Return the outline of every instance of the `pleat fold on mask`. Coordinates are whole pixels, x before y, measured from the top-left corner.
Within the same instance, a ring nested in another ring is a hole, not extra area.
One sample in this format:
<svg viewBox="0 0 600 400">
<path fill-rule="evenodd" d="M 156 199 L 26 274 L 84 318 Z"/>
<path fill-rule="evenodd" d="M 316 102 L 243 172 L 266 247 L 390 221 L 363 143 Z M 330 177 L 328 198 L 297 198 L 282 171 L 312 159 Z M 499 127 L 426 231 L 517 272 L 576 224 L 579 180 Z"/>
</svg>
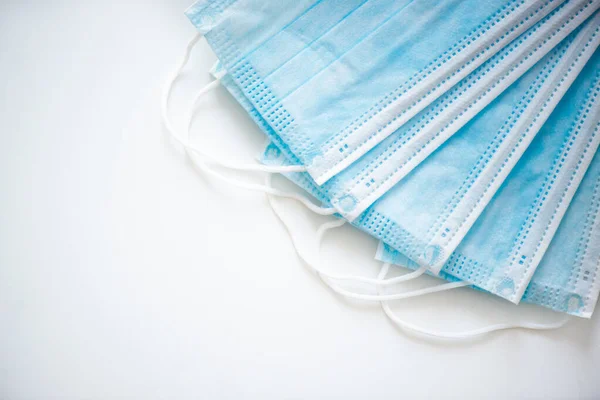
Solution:
<svg viewBox="0 0 600 400">
<path fill-rule="evenodd" d="M 598 267 L 599 243 L 590 241 L 597 236 L 595 221 L 598 209 L 595 189 L 599 159 L 595 156 L 600 140 L 600 50 L 594 55 L 485 210 L 442 269 L 440 276 L 450 280 L 463 280 L 516 303 L 520 301 L 526 289 L 529 293 L 526 300 L 561 311 L 568 311 L 576 315 L 590 316 L 597 297 L 597 287 L 594 282 Z M 416 263 L 407 261 L 406 256 L 389 246 L 380 246 L 377 258 L 386 262 L 401 263 L 410 268 L 416 268 Z M 586 178 L 571 207 L 570 203 L 585 173 Z M 568 206 L 567 219 L 559 226 Z M 580 306 L 573 307 L 574 299 L 580 299 Z M 558 228 L 560 233 L 553 241 L 553 236 Z M 534 274 L 537 268 L 543 267 L 542 272 Z M 549 255 L 545 252 L 549 245 L 552 250 Z M 594 162 L 586 173 L 593 158 Z"/>
<path fill-rule="evenodd" d="M 474 0 L 441 2 L 429 0 L 407 2 L 376 0 L 357 2 L 325 1 L 317 2 L 289 1 L 269 2 L 268 8 L 259 0 L 238 0 L 216 12 L 205 4 L 192 7 L 187 14 L 201 31 L 207 30 L 201 21 L 210 20 L 206 37 L 238 87 L 320 185 L 347 167 L 483 63 L 494 54 L 560 5 L 561 1 L 486 1 Z M 597 1 L 587 1 L 587 9 L 592 10 L 600 6 Z"/>
</svg>

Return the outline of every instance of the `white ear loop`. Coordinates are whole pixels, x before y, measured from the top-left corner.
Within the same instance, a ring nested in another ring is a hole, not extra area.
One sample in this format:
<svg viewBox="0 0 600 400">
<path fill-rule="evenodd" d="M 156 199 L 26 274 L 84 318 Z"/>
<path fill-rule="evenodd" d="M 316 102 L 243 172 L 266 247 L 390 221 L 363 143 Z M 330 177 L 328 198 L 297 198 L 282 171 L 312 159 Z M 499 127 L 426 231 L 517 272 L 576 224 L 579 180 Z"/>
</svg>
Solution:
<svg viewBox="0 0 600 400">
<path fill-rule="evenodd" d="M 415 279 L 422 275 L 427 271 L 427 267 L 423 266 L 412 272 L 401 276 L 384 280 L 352 275 L 338 275 L 324 272 L 321 268 L 317 268 L 311 265 L 314 271 L 330 279 L 345 281 L 352 281 L 362 283 L 373 284 L 379 286 L 388 286 Z M 346 221 L 344 220 L 338 220 L 322 224 L 318 229 L 316 233 L 316 251 L 319 253 L 324 234 L 329 230 L 344 225 Z M 275 213 L 286 227 L 289 227 L 283 221 L 279 212 L 274 209 Z M 299 250 L 295 245 L 296 251 L 305 262 L 310 265 L 310 263 L 301 255 Z M 268 185 L 271 186 L 271 180 L 268 178 Z M 293 236 L 288 228 L 288 232 L 291 238 Z"/>
<path fill-rule="evenodd" d="M 446 332 L 427 329 L 403 320 L 396 315 L 389 305 L 389 301 L 410 298 L 471 285 L 466 282 L 453 282 L 413 291 L 387 295 L 369 295 L 346 290 L 331 282 L 331 280 L 353 281 L 364 283 L 377 283 L 378 294 L 381 287 L 414 279 L 423 274 L 425 270 L 421 268 L 411 273 L 396 278 L 384 279 L 390 268 L 390 263 L 384 263 L 377 279 L 373 279 L 357 276 L 332 274 L 324 271 L 320 266 L 313 265 L 298 246 L 289 226 L 284 220 L 280 211 L 271 196 L 267 196 L 269 203 L 275 214 L 284 226 L 290 237 L 293 245 L 299 257 L 335 292 L 349 298 L 370 301 L 379 301 L 387 317 L 400 328 L 417 334 L 426 339 L 435 339 L 452 340 L 469 339 L 496 331 L 511 329 L 552 330 L 564 326 L 569 320 L 568 316 L 554 323 L 543 324 L 539 323 L 505 323 L 495 324 L 480 328 L 461 332 Z M 316 250 L 319 250 L 325 232 L 345 224 L 346 220 L 336 220 L 320 225 L 316 235 Z M 267 185 L 271 186 L 271 177 L 267 176 Z"/>
<path fill-rule="evenodd" d="M 424 267 L 411 273 L 398 277 L 385 280 L 364 277 L 351 275 L 342 275 L 334 274 L 324 271 L 320 265 L 316 265 L 311 262 L 310 257 L 307 257 L 297 244 L 296 240 L 291 230 L 271 196 L 267 196 L 269 203 L 275 214 L 284 226 L 291 240 L 295 250 L 298 255 L 311 270 L 317 274 L 323 281 L 327 285 L 335 292 L 346 297 L 366 301 L 385 301 L 405 299 L 438 292 L 469 285 L 464 282 L 456 282 L 438 285 L 431 287 L 408 292 L 385 295 L 380 294 L 374 295 L 359 293 L 341 288 L 331 280 L 351 281 L 361 283 L 368 283 L 381 286 L 384 285 L 391 285 L 415 279 L 421 275 L 427 270 Z M 324 233 L 329 230 L 343 225 L 345 220 L 336 220 L 330 222 L 324 223 L 317 231 L 315 242 L 315 253 L 318 254 Z M 266 176 L 266 184 L 271 187 L 271 176 Z"/>
<path fill-rule="evenodd" d="M 295 193 L 289 193 L 269 187 L 238 180 L 224 175 L 209 167 L 204 160 L 207 159 L 216 164 L 226 168 L 245 171 L 255 171 L 273 173 L 306 172 L 305 166 L 269 166 L 257 164 L 237 164 L 220 160 L 190 145 L 188 135 L 194 110 L 200 98 L 220 85 L 219 79 L 212 82 L 205 87 L 197 94 L 187 115 L 185 137 L 181 137 L 177 134 L 168 114 L 170 96 L 175 82 L 190 58 L 191 51 L 203 35 L 197 33 L 188 44 L 184 55 L 173 72 L 166 81 L 161 101 L 162 121 L 167 131 L 176 141 L 182 145 L 194 164 L 202 171 L 235 186 L 249 190 L 258 191 L 280 197 L 289 198 L 299 201 L 312 211 L 320 215 L 331 215 L 336 212 L 335 208 L 326 208 L 317 206 L 307 198 Z"/>
<path fill-rule="evenodd" d="M 511 329 L 550 330 L 559 328 L 563 326 L 569 321 L 569 317 L 567 316 L 554 323 L 543 324 L 539 323 L 499 323 L 476 329 L 459 332 L 446 332 L 427 329 L 411 323 L 399 318 L 393 311 L 387 301 L 382 301 L 381 306 L 387 317 L 397 326 L 402 329 L 411 331 L 427 339 L 435 339 L 452 340 L 469 339 L 496 331 Z M 384 263 L 380 271 L 378 278 L 384 280 L 390 267 L 390 263 Z"/>
<path fill-rule="evenodd" d="M 202 36 L 202 34 L 198 33 L 188 42 L 184 55 L 174 70 L 166 80 L 161 99 L 161 111 L 162 121 L 169 134 L 180 144 L 187 148 L 188 146 L 186 142 L 176 134 L 175 130 L 170 120 L 168 113 L 170 96 L 175 82 L 180 76 L 183 69 L 187 63 L 193 49 Z"/>
<path fill-rule="evenodd" d="M 274 166 L 252 163 L 239 164 L 225 160 L 218 159 L 207 153 L 189 145 L 189 135 L 195 111 L 201 98 L 209 92 L 220 86 L 221 78 L 217 78 L 216 80 L 210 83 L 200 90 L 192 102 L 192 104 L 189 108 L 186 118 L 186 122 L 185 129 L 187 142 L 190 149 L 203 158 L 207 159 L 216 164 L 229 169 L 253 172 L 281 173 L 302 172 L 306 172 L 306 167 L 300 165 Z"/>
</svg>

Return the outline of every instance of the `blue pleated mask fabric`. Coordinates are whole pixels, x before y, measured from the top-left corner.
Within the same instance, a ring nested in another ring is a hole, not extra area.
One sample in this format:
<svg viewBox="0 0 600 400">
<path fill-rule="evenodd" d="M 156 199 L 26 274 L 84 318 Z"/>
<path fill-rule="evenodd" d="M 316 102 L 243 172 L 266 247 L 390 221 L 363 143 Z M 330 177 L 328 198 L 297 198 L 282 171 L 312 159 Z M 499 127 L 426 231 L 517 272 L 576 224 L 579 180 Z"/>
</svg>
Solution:
<svg viewBox="0 0 600 400">
<path fill-rule="evenodd" d="M 439 146 L 455 133 L 549 51 L 553 48 L 588 17 L 593 9 L 589 1 L 575 2 L 568 0 L 524 33 L 451 89 L 348 168 L 321 186 L 320 190 L 327 194 L 328 202 L 347 220 L 353 220 L 404 177 Z M 260 115 L 230 76 L 225 76 L 222 81 L 224 85 L 254 118 L 267 135 L 292 164 L 301 163 L 285 143 Z M 220 78 L 225 70 L 219 65 Z"/>
<path fill-rule="evenodd" d="M 186 12 L 190 19 L 206 38 L 234 82 L 318 184 L 322 184 L 349 166 L 509 43 L 563 3 L 558 0 L 453 0 L 441 2 L 437 0 L 277 0 L 215 0 L 198 2 Z M 588 1 L 590 10 L 598 5 L 593 1 Z"/>
<path fill-rule="evenodd" d="M 489 104 L 592 14 L 595 9 L 590 2 L 577 2 L 567 1 L 492 57 L 485 63 L 388 137 L 367 154 L 325 184 L 332 204 L 346 219 L 353 220 L 407 175 L 433 152 Z"/>
<path fill-rule="evenodd" d="M 469 282 L 480 288 L 518 303 L 527 288 L 529 301 L 564 311 L 570 302 L 569 311 L 584 316 L 589 316 L 597 295 L 593 280 L 597 270 L 598 256 L 597 228 L 594 224 L 598 209 L 596 187 L 598 165 L 592 165 L 589 175 L 558 236 L 558 243 L 550 253 L 546 252 L 573 196 L 597 151 L 600 139 L 600 50 L 596 52 L 498 191 L 442 269 L 442 275 Z M 406 256 L 388 246 L 383 246 L 379 258 L 390 262 L 389 253 L 402 258 L 393 261 L 406 263 Z M 540 263 L 545 266 L 531 286 L 530 281 Z M 575 308 L 573 299 L 579 299 L 581 304 Z M 408 262 L 406 266 L 415 268 L 417 264 Z"/>
<path fill-rule="evenodd" d="M 559 226 L 557 231 L 526 289 L 521 301 L 542 306 L 579 317 L 591 318 L 600 293 L 600 153 L 596 153 Z M 417 264 L 381 241 L 375 259 L 385 262 L 415 269 Z M 449 281 L 456 281 L 457 278 L 442 270 L 439 276 Z"/>
<path fill-rule="evenodd" d="M 506 91 L 449 140 L 444 147 L 430 156 L 404 179 L 398 183 L 359 218 L 356 223 L 372 234 L 381 236 L 384 241 L 421 265 L 427 265 L 434 273 L 438 273 L 471 228 L 476 222 L 496 192 L 536 135 L 552 111 L 600 43 L 599 25 L 587 25 L 574 37 L 568 38 L 534 68 Z M 492 231 L 484 236 L 493 235 L 494 224 L 490 224 Z M 515 211 L 516 218 L 525 218 Z"/>
<path fill-rule="evenodd" d="M 438 272 L 475 220 L 537 132 L 555 105 L 591 55 L 598 43 L 596 28 L 598 24 L 593 20 L 587 22 L 516 83 L 507 90 L 436 152 L 426 160 L 357 219 L 353 224 L 400 250 L 405 256 L 418 261 L 422 265 L 429 265 L 434 272 Z M 295 173 L 288 176 L 326 204 L 329 200 L 328 193 L 314 183 L 307 174 Z M 264 155 L 264 161 L 268 163 L 289 162 L 278 146 L 270 145 Z M 263 129 L 268 129 L 268 125 L 243 97 L 235 96 Z M 237 88 L 228 85 L 226 76 L 223 81 L 234 93 Z"/>
</svg>

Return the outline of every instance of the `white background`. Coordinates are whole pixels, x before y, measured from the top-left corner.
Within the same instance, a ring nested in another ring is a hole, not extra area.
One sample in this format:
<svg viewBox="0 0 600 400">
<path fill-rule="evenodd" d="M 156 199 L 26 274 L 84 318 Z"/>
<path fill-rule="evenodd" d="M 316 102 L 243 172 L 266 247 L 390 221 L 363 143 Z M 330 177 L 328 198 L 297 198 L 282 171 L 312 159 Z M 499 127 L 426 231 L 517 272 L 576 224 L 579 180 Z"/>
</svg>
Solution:
<svg viewBox="0 0 600 400">
<path fill-rule="evenodd" d="M 283 228 L 261 194 L 235 189 L 198 173 L 166 138 L 159 119 L 160 86 L 194 31 L 182 13 L 190 0 L 124 1 L 5 1 L 0 2 L 0 379 L 0 399 L 225 399 L 494 398 L 600 398 L 600 320 L 598 312 L 591 321 L 578 319 L 554 332 L 505 331 L 464 343 L 430 343 L 395 329 L 376 305 L 354 304 L 332 294 L 298 259 Z M 396 304 L 395 311 L 408 321 L 432 328 L 453 331 L 504 321 L 553 321 L 561 317 L 534 307 L 513 306 L 488 296 L 461 289 Z M 263 143 L 261 134 L 222 88 L 204 98 L 194 124 L 194 143 L 220 156 L 251 162 Z M 328 268 L 376 276 L 378 265 L 373 259 L 376 242 L 346 226 L 328 235 L 322 255 Z M 205 42 L 201 42 L 175 92 L 171 115 L 180 122 L 194 92 L 211 80 L 206 71 L 215 59 Z M 313 217 L 292 201 L 281 201 L 302 245 L 308 244 L 322 218 Z M 239 176 L 259 181 L 261 177 Z"/>
</svg>

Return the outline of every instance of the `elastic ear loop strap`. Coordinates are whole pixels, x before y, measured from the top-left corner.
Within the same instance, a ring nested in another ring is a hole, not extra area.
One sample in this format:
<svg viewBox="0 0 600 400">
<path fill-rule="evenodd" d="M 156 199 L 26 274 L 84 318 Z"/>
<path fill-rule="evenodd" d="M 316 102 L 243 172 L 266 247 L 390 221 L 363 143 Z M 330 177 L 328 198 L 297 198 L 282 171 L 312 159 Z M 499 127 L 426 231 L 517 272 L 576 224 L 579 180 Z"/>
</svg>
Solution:
<svg viewBox="0 0 600 400">
<path fill-rule="evenodd" d="M 236 170 L 275 173 L 304 172 L 306 168 L 302 166 L 269 166 L 257 164 L 237 164 L 220 160 L 194 147 L 189 144 L 189 129 L 197 103 L 205 94 L 219 86 L 221 80 L 215 80 L 202 89 L 195 98 L 187 116 L 186 125 L 186 137 L 179 137 L 169 117 L 169 102 L 175 81 L 179 78 L 190 57 L 191 52 L 202 36 L 201 34 L 196 34 L 188 44 L 184 55 L 173 72 L 166 81 L 161 101 L 162 121 L 167 131 L 178 143 L 182 145 L 196 167 L 202 171 L 235 186 L 250 190 L 262 192 L 276 196 L 293 199 L 299 201 L 312 211 L 320 215 L 331 215 L 336 212 L 334 208 L 326 208 L 317 206 L 304 196 L 294 193 L 289 193 L 261 185 L 238 180 L 224 175 L 209 167 L 204 160 L 207 159 L 223 167 Z"/>
<path fill-rule="evenodd" d="M 404 330 L 408 330 L 421 336 L 428 339 L 439 339 L 452 340 L 469 339 L 496 331 L 512 329 L 547 330 L 557 329 L 563 326 L 569 321 L 569 317 L 567 316 L 554 323 L 543 324 L 539 323 L 504 323 L 494 324 L 476 329 L 459 332 L 446 332 L 427 329 L 401 319 L 391 308 L 388 301 L 382 301 L 381 306 L 386 315 L 395 325 Z M 390 264 L 384 262 L 379 274 L 379 278 L 383 280 L 387 274 Z"/>
<path fill-rule="evenodd" d="M 456 282 L 439 285 L 409 292 L 386 295 L 374 295 L 359 293 L 341 288 L 336 284 L 329 280 L 349 281 L 364 283 L 382 286 L 397 284 L 415 279 L 422 275 L 426 271 L 426 267 L 422 267 L 415 271 L 401 276 L 384 280 L 351 275 L 340 275 L 327 272 L 319 265 L 315 265 L 311 260 L 298 245 L 290 227 L 283 217 L 281 212 L 270 195 L 267 198 L 272 209 L 277 217 L 282 223 L 292 242 L 292 244 L 297 254 L 308 267 L 314 272 L 335 292 L 346 297 L 356 299 L 368 301 L 383 301 L 404 299 L 451 289 L 468 285 L 468 283 L 462 282 Z M 340 219 L 325 223 L 317 230 L 315 241 L 315 255 L 319 252 L 323 237 L 326 232 L 331 229 L 342 226 L 346 221 Z M 271 176 L 266 176 L 266 185 L 271 187 Z"/>
<path fill-rule="evenodd" d="M 373 283 L 372 279 L 356 276 L 343 276 L 327 273 L 321 268 L 313 265 L 298 247 L 290 228 L 283 218 L 281 213 L 271 196 L 267 196 L 269 203 L 275 214 L 284 226 L 298 255 L 313 271 L 317 273 L 324 283 L 335 292 L 349 298 L 370 301 L 380 301 L 383 310 L 389 319 L 400 328 L 417 334 L 427 339 L 435 339 L 452 340 L 469 339 L 496 331 L 511 329 L 552 330 L 564 326 L 569 320 L 568 316 L 554 323 L 543 324 L 539 323 L 506 323 L 494 324 L 481 328 L 459 332 L 446 332 L 427 329 L 401 319 L 393 312 L 388 301 L 410 298 L 471 285 L 466 282 L 455 282 L 442 284 L 423 289 L 401 293 L 386 295 L 369 295 L 345 290 L 329 280 L 350 280 L 360 282 Z M 390 268 L 390 263 L 384 263 L 376 281 L 380 284 L 377 288 L 379 293 L 381 286 L 397 283 L 414 279 L 422 274 L 421 269 L 399 277 L 390 279 L 384 279 Z M 346 222 L 342 220 L 335 220 L 321 225 L 316 234 L 316 247 L 318 252 L 324 235 L 329 230 L 341 226 Z M 267 185 L 271 185 L 270 177 L 267 177 Z"/>
</svg>

